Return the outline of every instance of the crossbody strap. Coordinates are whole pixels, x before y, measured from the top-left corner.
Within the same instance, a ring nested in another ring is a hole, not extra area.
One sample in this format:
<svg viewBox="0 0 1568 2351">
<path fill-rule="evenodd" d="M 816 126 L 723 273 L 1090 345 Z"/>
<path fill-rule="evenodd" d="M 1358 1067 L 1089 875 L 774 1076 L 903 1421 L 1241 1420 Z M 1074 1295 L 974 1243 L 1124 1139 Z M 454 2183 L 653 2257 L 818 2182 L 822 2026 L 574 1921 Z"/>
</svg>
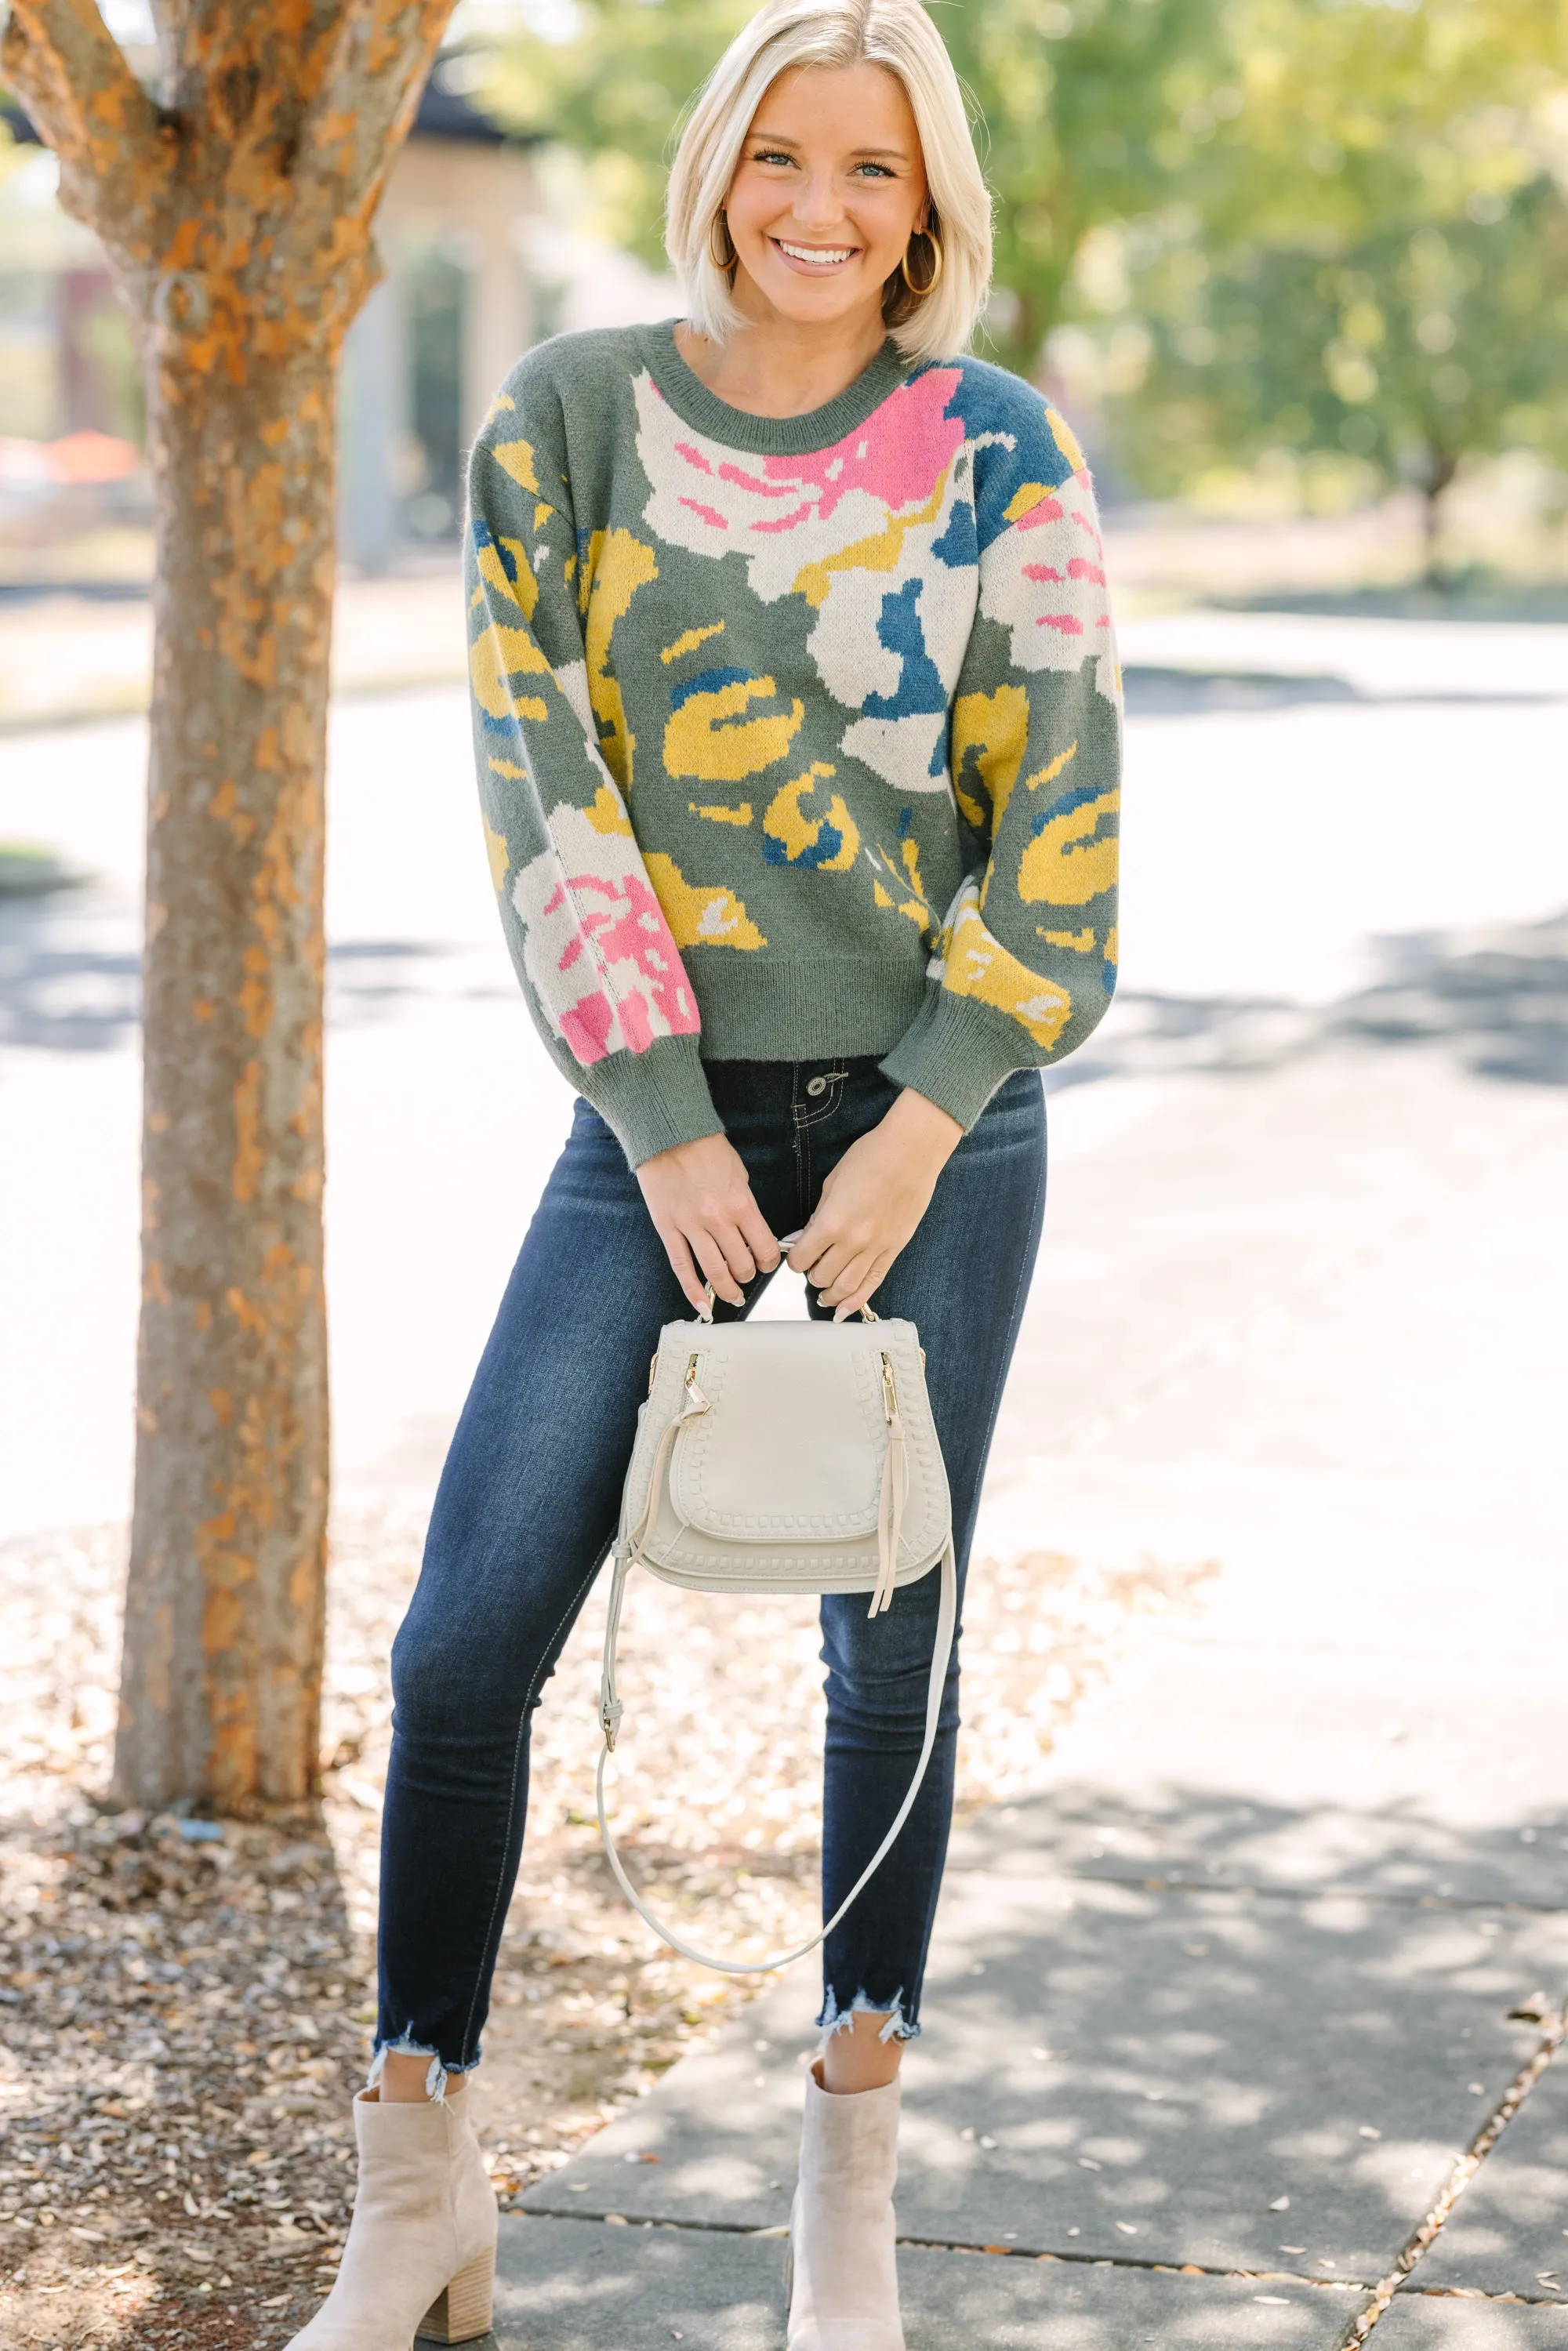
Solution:
<svg viewBox="0 0 1568 2351">
<path fill-rule="evenodd" d="M 789 1964 L 814 1950 L 840 1923 L 886 1856 L 906 1820 L 925 1775 L 935 1744 L 956 1625 L 957 1603 L 956 1559 L 950 1536 L 940 1559 L 941 1594 L 930 1677 L 923 1746 L 908 1790 L 879 1847 L 831 1918 L 815 1935 L 794 1949 L 749 1963 L 716 1957 L 690 1946 L 648 1907 L 631 1882 L 622 1865 L 605 1812 L 604 1769 L 620 1725 L 622 1708 L 615 1695 L 614 1661 L 625 1583 L 632 1562 L 630 1548 L 622 1541 L 617 1548 L 606 1631 L 601 1708 L 603 1737 L 596 1780 L 598 1818 L 606 1855 L 618 1884 L 634 1908 L 663 1939 L 686 1958 L 713 1970 L 735 1975 L 766 1971 Z"/>
</svg>

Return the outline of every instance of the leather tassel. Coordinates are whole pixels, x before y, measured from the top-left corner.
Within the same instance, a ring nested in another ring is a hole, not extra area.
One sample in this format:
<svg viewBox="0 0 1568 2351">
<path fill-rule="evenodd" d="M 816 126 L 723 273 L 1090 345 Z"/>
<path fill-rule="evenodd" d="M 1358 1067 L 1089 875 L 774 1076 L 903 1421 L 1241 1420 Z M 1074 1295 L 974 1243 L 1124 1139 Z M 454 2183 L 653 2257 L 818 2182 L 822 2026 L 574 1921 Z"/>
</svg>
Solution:
<svg viewBox="0 0 1568 2351">
<path fill-rule="evenodd" d="M 906 1449 L 901 1420 L 895 1416 L 889 1424 L 889 1442 L 883 1467 L 879 1506 L 878 1531 L 879 1570 L 868 1613 L 872 1618 L 889 1608 L 894 1595 L 908 1478 Z"/>
</svg>

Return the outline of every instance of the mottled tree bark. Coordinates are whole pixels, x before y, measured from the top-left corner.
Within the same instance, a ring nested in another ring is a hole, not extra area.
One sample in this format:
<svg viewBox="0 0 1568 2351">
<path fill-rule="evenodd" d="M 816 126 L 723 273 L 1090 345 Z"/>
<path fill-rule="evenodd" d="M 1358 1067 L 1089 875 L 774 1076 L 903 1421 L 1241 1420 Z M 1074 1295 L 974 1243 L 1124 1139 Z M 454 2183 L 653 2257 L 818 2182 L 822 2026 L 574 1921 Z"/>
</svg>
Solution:
<svg viewBox="0 0 1568 2351">
<path fill-rule="evenodd" d="M 308 1794 L 317 1756 L 328 1497 L 328 1386 L 322 1257 L 323 764 L 333 559 L 335 382 L 330 353 L 308 346 L 214 391 L 166 363 L 153 435 L 161 497 L 154 707 L 150 776 L 144 1004 L 143 1284 L 139 1351 L 137 1473 L 117 1775 L 144 1801 L 199 1791 L 223 1805 Z"/>
<path fill-rule="evenodd" d="M 141 91 L 89 0 L 14 0 L 3 67 L 61 160 L 63 201 L 99 232 L 132 317 L 146 379 L 159 551 L 148 834 L 142 1245 L 136 1487 L 115 1777 L 125 1793 L 147 1803 L 201 1798 L 225 1809 L 306 1798 L 316 1785 L 325 1590 L 329 1395 L 322 1264 L 323 763 L 334 552 L 336 385 L 342 335 L 376 275 L 370 224 L 452 0 L 162 0 L 162 102 Z"/>
</svg>

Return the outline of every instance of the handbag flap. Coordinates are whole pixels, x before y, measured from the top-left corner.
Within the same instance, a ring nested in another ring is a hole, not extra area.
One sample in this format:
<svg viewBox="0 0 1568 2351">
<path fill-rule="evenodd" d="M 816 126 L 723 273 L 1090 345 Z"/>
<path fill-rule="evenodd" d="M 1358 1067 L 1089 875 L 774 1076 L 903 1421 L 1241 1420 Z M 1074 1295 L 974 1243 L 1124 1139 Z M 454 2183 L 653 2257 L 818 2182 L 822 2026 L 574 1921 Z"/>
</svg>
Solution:
<svg viewBox="0 0 1568 2351">
<path fill-rule="evenodd" d="M 847 1540 L 867 1533 L 875 1527 L 888 1432 L 877 1358 L 864 1348 L 821 1343 L 810 1324 L 758 1324 L 740 1339 L 722 1325 L 715 1343 L 697 1349 L 696 1380 L 711 1408 L 682 1428 L 671 1464 L 669 1493 L 681 1518 L 706 1534 L 762 1542 Z"/>
<path fill-rule="evenodd" d="M 908 1485 L 900 1552 L 904 1560 L 935 1558 L 946 1536 L 949 1519 L 947 1493 L 915 1328 L 905 1321 L 875 1323 L 775 1322 L 668 1326 L 662 1337 L 650 1416 L 663 1421 L 664 1397 L 674 1410 L 688 1369 L 709 1406 L 680 1426 L 670 1462 L 666 1490 L 676 1519 L 695 1533 L 743 1551 L 790 1552 L 874 1541 L 888 1434 L 884 1375 L 892 1382 L 907 1445 Z"/>
</svg>

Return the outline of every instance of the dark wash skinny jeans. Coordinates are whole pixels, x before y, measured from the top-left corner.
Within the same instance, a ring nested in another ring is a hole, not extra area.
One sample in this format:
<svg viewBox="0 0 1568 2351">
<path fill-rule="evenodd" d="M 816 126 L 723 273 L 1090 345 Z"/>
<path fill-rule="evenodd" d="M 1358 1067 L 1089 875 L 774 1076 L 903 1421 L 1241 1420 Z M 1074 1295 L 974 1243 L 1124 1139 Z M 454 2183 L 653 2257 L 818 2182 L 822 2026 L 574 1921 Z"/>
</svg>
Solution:
<svg viewBox="0 0 1568 2351">
<path fill-rule="evenodd" d="M 663 1323 L 690 1315 L 618 1143 L 597 1113 L 580 1099 L 571 1133 L 529 1228 L 453 1441 L 440 1483 L 418 1584 L 392 1654 L 395 1719 L 382 1831 L 378 2045 L 419 2050 L 456 2072 L 476 2064 L 497 1952 L 520 1859 L 527 1800 L 530 1716 L 611 1543 L 651 1359 Z M 964 1576 L 985 1463 L 1040 1237 L 1045 1186 L 1045 1106 L 1037 1073 L 1009 1080 L 946 1165 L 923 1223 L 873 1300 L 879 1313 L 913 1319 L 927 1353 L 929 1389 L 951 1487 L 958 1576 Z M 897 1811 L 921 1745 L 940 1581 L 934 1570 L 870 1621 L 865 1594 L 826 1596 L 821 1605 L 827 1698 L 823 1856 L 823 1915 L 831 1915 Z M 777 1236 L 802 1227 L 842 1152 L 884 1116 L 896 1093 L 871 1059 L 810 1063 L 711 1062 L 706 1068 L 716 1109 Z M 825 1947 L 823 2024 L 860 2008 L 890 2013 L 894 2033 L 913 2034 L 949 1828 L 958 1712 L 956 1645 L 937 1741 L 921 1792 L 894 1850 Z M 585 1750 L 597 1729 L 584 1714 Z"/>
</svg>

